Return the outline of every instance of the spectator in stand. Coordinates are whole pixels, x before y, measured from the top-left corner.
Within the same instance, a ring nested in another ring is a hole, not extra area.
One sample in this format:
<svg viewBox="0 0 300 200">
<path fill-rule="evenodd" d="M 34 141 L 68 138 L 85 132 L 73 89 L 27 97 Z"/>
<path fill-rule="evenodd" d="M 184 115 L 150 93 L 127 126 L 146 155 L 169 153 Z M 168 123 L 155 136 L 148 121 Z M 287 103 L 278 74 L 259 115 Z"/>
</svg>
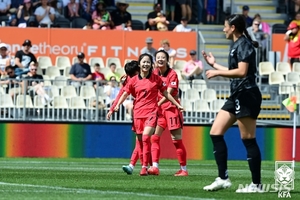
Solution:
<svg viewBox="0 0 300 200">
<path fill-rule="evenodd" d="M 171 68 L 175 67 L 174 66 L 174 65 L 176 54 L 177 53 L 175 49 L 171 48 L 170 45 L 169 41 L 165 39 L 166 40 L 162 40 L 161 43 L 161 48 L 157 49 L 159 50 L 163 49 L 164 50 L 169 54 L 169 63 Z"/>
<path fill-rule="evenodd" d="M 60 2 L 57 0 L 50 0 L 49 2 L 50 8 L 51 6 L 54 10 L 55 18 L 64 18 L 63 12 L 61 6 L 61 2 Z"/>
<path fill-rule="evenodd" d="M 24 0 L 11 0 L 11 5 L 9 11 L 11 14 L 16 15 L 18 11 L 18 9 L 22 4 L 23 6 Z"/>
<path fill-rule="evenodd" d="M 93 22 L 87 22 L 87 24 L 82 28 L 85 30 L 89 29 L 93 29 L 92 26 Z"/>
<path fill-rule="evenodd" d="M 75 0 L 71 0 L 68 4 L 69 17 L 71 18 L 75 17 L 79 17 L 79 13 L 78 15 L 79 9 L 79 2 L 78 4 Z"/>
<path fill-rule="evenodd" d="M 295 6 L 294 10 L 296 14 L 298 11 L 299 13 L 300 4 L 300 0 L 291 0 L 294 2 Z M 286 1 L 287 1 L 288 0 L 286 0 Z M 286 3 L 287 5 L 287 2 Z"/>
<path fill-rule="evenodd" d="M 243 9 L 242 14 L 244 17 L 245 18 L 247 27 L 245 28 L 252 26 L 253 20 L 248 14 L 250 9 L 249 6 L 245 5 L 244 5 L 242 9 Z"/>
<path fill-rule="evenodd" d="M 205 0 L 205 8 L 207 12 L 207 24 L 213 24 L 215 22 L 215 18 L 217 6 L 217 0 Z"/>
<path fill-rule="evenodd" d="M 295 19 L 291 22 L 295 22 L 299 25 L 297 26 L 300 26 L 300 11 L 298 11 L 295 15 Z"/>
<path fill-rule="evenodd" d="M 107 84 L 104 88 L 104 92 L 106 95 L 105 103 L 107 107 L 110 107 L 111 106 L 113 102 L 116 98 L 120 90 L 120 87 L 119 89 L 118 84 L 116 80 L 116 77 L 112 76 L 111 76 L 108 83 Z"/>
<path fill-rule="evenodd" d="M 16 67 L 15 72 L 17 76 L 24 74 L 27 74 L 29 71 L 29 66 L 31 62 L 34 62 L 37 67 L 38 65 L 37 60 L 35 56 L 30 51 L 32 44 L 30 40 L 25 40 L 23 44 L 22 43 L 23 49 L 16 52 L 15 61 L 15 63 Z"/>
<path fill-rule="evenodd" d="M 70 75 L 71 80 L 73 80 L 72 84 L 76 87 L 80 87 L 83 83 L 83 82 L 87 81 L 92 80 L 92 76 L 90 64 L 84 63 L 85 54 L 82 52 L 81 52 L 77 54 L 78 62 L 73 65 L 72 66 L 69 73 Z M 86 82 L 86 85 L 88 85 L 92 82 Z"/>
<path fill-rule="evenodd" d="M 20 87 L 20 83 L 17 79 L 17 75 L 15 75 L 14 67 L 10 65 L 5 68 L 5 70 L 7 75 L 4 79 L 0 81 L 0 85 L 2 86 L 6 85 L 6 93 L 8 93 L 10 94 L 12 98 L 16 96 L 15 95 L 20 93 L 22 91 L 13 90 L 9 90 L 12 88 L 16 88 Z"/>
<path fill-rule="evenodd" d="M 186 18 L 184 17 L 182 17 L 181 20 L 181 24 L 179 24 L 172 30 L 175 32 L 191 32 L 192 30 L 192 28 L 187 25 L 188 22 Z"/>
<path fill-rule="evenodd" d="M 190 2 L 191 4 L 190 0 L 178 0 L 176 1 L 180 4 L 181 10 L 181 17 L 183 17 L 187 18 L 187 19 L 189 22 L 192 18 L 192 13 L 190 5 Z"/>
<path fill-rule="evenodd" d="M 85 18 L 87 21 L 91 21 L 92 19 L 92 14 L 96 9 L 96 5 L 98 2 L 98 0 L 82 0 L 81 3 L 82 1 L 83 12 L 81 17 Z"/>
<path fill-rule="evenodd" d="M 106 83 L 105 77 L 104 74 L 103 75 L 100 71 L 100 65 L 99 63 L 95 63 L 94 66 L 94 73 L 92 73 L 92 80 L 94 80 L 100 83 L 98 84 L 101 85 L 102 85 Z M 97 83 L 94 83 L 95 90 L 97 87 Z"/>
<path fill-rule="evenodd" d="M 27 27 L 27 23 L 30 18 L 30 17 L 35 16 L 32 14 L 34 14 L 32 5 L 31 0 L 24 0 L 24 5 L 20 5 L 18 9 L 17 15 L 18 23 L 18 27 Z"/>
<path fill-rule="evenodd" d="M 9 11 L 11 4 L 11 0 L 1 0 L 0 5 L 0 16 L 8 16 L 10 15 Z"/>
<path fill-rule="evenodd" d="M 112 18 L 115 28 L 115 29 L 120 30 L 125 30 L 132 31 L 132 26 L 131 28 L 132 21 L 131 23 L 132 19 L 131 15 L 127 10 L 127 9 L 129 6 L 130 5 L 123 0 L 119 0 L 121 1 L 117 1 L 116 8 L 117 6 L 117 9 L 113 11 L 112 10 L 111 16 L 112 14 Z"/>
<path fill-rule="evenodd" d="M 197 52 L 195 50 L 191 50 L 190 52 L 191 60 L 188 61 L 185 65 L 182 71 L 182 76 L 183 74 L 184 79 L 188 80 L 199 79 L 203 79 L 202 73 L 203 71 L 203 66 L 202 61 L 198 60 L 197 57 Z"/>
<path fill-rule="evenodd" d="M 110 67 L 110 72 L 105 76 L 106 80 L 111 80 L 109 79 L 113 76 L 116 77 L 117 82 L 120 82 L 121 77 L 120 74 L 119 75 L 116 71 L 116 65 L 115 63 L 111 63 L 109 67 Z"/>
<path fill-rule="evenodd" d="M 288 57 L 290 58 L 290 62 L 291 66 L 292 66 L 294 62 L 300 62 L 300 35 L 299 26 L 294 22 L 293 22 L 289 24 L 288 30 L 285 35 L 284 40 L 288 42 Z"/>
<path fill-rule="evenodd" d="M 37 8 L 34 13 L 35 17 L 36 15 L 36 19 L 38 22 L 40 27 L 48 27 L 48 25 L 52 25 L 55 18 L 55 11 L 53 7 L 49 6 L 48 5 L 48 0 L 41 0 L 42 4 L 42 5 Z"/>
<path fill-rule="evenodd" d="M 170 16 L 170 20 L 173 21 L 175 21 L 175 12 L 176 0 L 166 0 L 166 7 L 167 5 L 166 11 L 167 11 L 166 15 L 169 16 Z"/>
<path fill-rule="evenodd" d="M 141 54 L 145 54 L 145 53 L 149 54 L 154 57 L 154 56 L 157 51 L 152 45 L 153 45 L 153 39 L 151 37 L 147 37 L 149 38 L 146 38 L 146 46 L 142 49 L 141 50 Z"/>
<path fill-rule="evenodd" d="M 109 12 L 105 10 L 105 5 L 103 1 L 99 1 L 96 5 L 96 9 L 93 13 L 92 15 L 92 19 L 94 23 L 93 25 L 93 29 L 110 30 L 113 25 L 113 23 Z"/>
<path fill-rule="evenodd" d="M 266 60 L 266 54 L 267 42 L 266 38 L 269 36 L 263 32 L 263 31 L 259 29 L 260 25 L 261 25 L 259 20 L 255 19 L 252 26 L 247 28 L 247 30 L 252 40 L 253 41 L 257 41 L 259 45 L 257 56 L 259 57 L 259 62 L 267 61 Z"/>
<path fill-rule="evenodd" d="M 4 43 L 0 43 L 0 76 L 2 75 L 6 75 L 6 71 L 5 68 L 10 65 L 10 61 L 11 61 L 9 54 L 7 45 Z"/>
<path fill-rule="evenodd" d="M 167 19 L 161 19 L 161 21 L 155 20 L 157 18 L 157 14 L 161 12 L 161 5 L 157 3 L 154 6 L 154 11 L 150 12 L 147 17 L 148 21 L 146 23 L 146 29 L 149 30 L 157 30 L 157 23 L 162 22 L 163 22 Z"/>
<path fill-rule="evenodd" d="M 257 14 L 254 15 L 253 20 L 253 21 L 256 20 L 260 23 L 259 28 L 259 30 L 262 30 L 265 34 L 270 35 L 271 33 L 270 25 L 267 23 L 263 21 L 262 20 L 261 15 L 257 13 Z M 300 18 L 300 15 L 299 16 Z"/>
<path fill-rule="evenodd" d="M 161 12 L 159 12 L 158 14 L 157 12 L 157 16 L 154 20 L 157 22 L 156 26 L 158 27 L 156 27 L 158 31 L 168 31 L 168 29 L 169 21 L 167 20 L 165 15 Z"/>
</svg>

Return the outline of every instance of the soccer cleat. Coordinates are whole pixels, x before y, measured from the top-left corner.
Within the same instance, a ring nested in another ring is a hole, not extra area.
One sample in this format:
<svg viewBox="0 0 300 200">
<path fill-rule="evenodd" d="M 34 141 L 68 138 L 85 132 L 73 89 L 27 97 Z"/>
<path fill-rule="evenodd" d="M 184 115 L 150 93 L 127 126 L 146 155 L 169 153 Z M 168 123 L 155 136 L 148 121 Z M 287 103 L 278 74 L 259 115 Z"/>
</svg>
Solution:
<svg viewBox="0 0 300 200">
<path fill-rule="evenodd" d="M 264 192 L 262 188 L 261 189 L 261 184 L 257 185 L 258 184 L 250 183 L 252 184 L 248 185 L 244 188 L 240 188 L 236 190 L 236 193 L 254 193 L 259 192 L 257 193 L 262 193 Z"/>
<path fill-rule="evenodd" d="M 140 176 L 147 176 L 148 175 L 147 168 L 143 167 L 140 172 Z"/>
<path fill-rule="evenodd" d="M 130 166 L 126 165 L 123 165 L 122 167 L 123 171 L 127 173 L 129 175 L 131 175 L 133 171 L 133 170 Z"/>
<path fill-rule="evenodd" d="M 175 173 L 174 176 L 188 176 L 188 172 L 184 170 L 181 170 L 181 169 Z"/>
<path fill-rule="evenodd" d="M 148 169 L 148 174 L 151 175 L 159 175 L 160 171 L 159 173 L 159 169 L 160 168 L 154 167 L 153 166 Z"/>
<path fill-rule="evenodd" d="M 228 179 L 230 178 L 224 179 L 226 180 L 219 178 L 221 177 L 217 177 L 213 183 L 204 187 L 203 190 L 208 191 L 214 191 L 222 189 L 229 188 L 232 184 L 230 180 Z"/>
</svg>

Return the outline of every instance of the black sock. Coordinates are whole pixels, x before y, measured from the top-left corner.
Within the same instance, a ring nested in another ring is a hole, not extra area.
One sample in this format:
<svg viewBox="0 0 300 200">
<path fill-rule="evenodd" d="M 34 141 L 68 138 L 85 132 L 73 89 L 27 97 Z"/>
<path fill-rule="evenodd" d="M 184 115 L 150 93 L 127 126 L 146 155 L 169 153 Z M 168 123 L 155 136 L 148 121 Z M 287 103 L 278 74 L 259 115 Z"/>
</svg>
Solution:
<svg viewBox="0 0 300 200">
<path fill-rule="evenodd" d="M 252 177 L 252 182 L 255 184 L 261 184 L 261 155 L 260 150 L 257 144 L 256 139 L 257 138 L 252 138 L 254 139 L 246 139 L 242 140 L 246 148 L 247 154 L 247 158 L 248 162 Z"/>
<path fill-rule="evenodd" d="M 224 138 L 224 136 L 220 135 L 211 135 L 212 143 L 213 141 L 214 153 L 215 158 L 218 168 L 219 177 L 222 179 L 226 179 L 228 178 L 227 167 L 227 147 Z"/>
</svg>

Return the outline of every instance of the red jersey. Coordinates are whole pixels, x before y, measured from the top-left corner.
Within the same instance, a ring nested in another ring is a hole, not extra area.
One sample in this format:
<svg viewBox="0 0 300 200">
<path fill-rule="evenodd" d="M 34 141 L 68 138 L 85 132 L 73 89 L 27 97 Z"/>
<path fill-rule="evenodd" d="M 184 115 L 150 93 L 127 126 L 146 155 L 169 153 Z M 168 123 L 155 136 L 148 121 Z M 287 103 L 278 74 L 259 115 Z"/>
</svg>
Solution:
<svg viewBox="0 0 300 200">
<path fill-rule="evenodd" d="M 139 75 L 137 75 L 130 79 L 130 80 L 123 89 L 129 94 L 135 94 L 136 96 L 134 104 L 134 112 L 133 114 L 134 118 L 143 118 L 148 117 L 151 113 L 156 112 L 157 112 L 158 106 L 157 104 L 158 100 L 158 92 L 159 92 L 163 93 L 166 89 L 166 88 L 163 84 L 163 82 L 159 76 L 153 73 L 151 73 L 145 78 L 143 78 Z"/>
<path fill-rule="evenodd" d="M 298 32 L 296 36 L 288 38 L 290 39 L 288 43 L 288 56 L 291 58 L 299 58 L 300 56 L 300 33 Z"/>
<path fill-rule="evenodd" d="M 105 80 L 105 78 L 104 74 L 103 74 L 100 72 L 94 71 L 96 72 L 92 73 L 92 79 L 95 80 L 99 78 L 101 78 L 101 80 Z"/>
<path fill-rule="evenodd" d="M 161 78 L 164 84 L 167 88 L 173 88 L 173 92 L 170 94 L 176 99 L 177 96 L 179 91 L 179 82 L 177 74 L 174 69 L 168 68 L 166 72 L 164 74 L 160 74 L 160 73 L 159 69 L 155 69 L 155 73 L 159 75 Z M 161 105 L 162 110 L 163 109 L 167 109 L 171 107 L 177 107 L 169 101 L 166 102 Z M 162 97 L 163 99 L 163 96 L 160 92 L 159 94 L 159 101 Z"/>
<path fill-rule="evenodd" d="M 112 113 L 114 109 L 123 93 L 124 93 L 124 88 L 131 78 L 130 76 L 126 76 L 126 78 L 124 82 L 123 81 L 123 86 L 120 90 L 118 94 L 110 108 L 110 110 Z M 134 93 L 130 94 L 135 98 L 135 94 Z"/>
</svg>

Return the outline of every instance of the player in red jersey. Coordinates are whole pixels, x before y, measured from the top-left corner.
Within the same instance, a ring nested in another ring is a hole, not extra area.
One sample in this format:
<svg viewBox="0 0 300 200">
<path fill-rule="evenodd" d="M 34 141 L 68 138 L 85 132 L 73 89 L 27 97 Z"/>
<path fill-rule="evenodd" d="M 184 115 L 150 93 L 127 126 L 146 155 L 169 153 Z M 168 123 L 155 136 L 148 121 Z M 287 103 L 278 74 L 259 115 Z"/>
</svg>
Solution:
<svg viewBox="0 0 300 200">
<path fill-rule="evenodd" d="M 180 170 L 174 174 L 177 176 L 188 176 L 188 173 L 186 167 L 187 160 L 186 155 L 186 150 L 184 145 L 182 141 L 182 136 L 183 118 L 182 114 L 179 109 L 170 102 L 161 94 L 159 94 L 159 100 L 158 105 L 160 106 L 161 112 L 158 118 L 157 126 L 155 130 L 155 134 L 151 138 L 152 143 L 151 150 L 153 165 L 148 170 L 149 175 L 159 175 L 159 170 L 158 166 L 160 154 L 160 138 L 163 132 L 167 127 L 170 132 L 172 137 L 173 143 L 176 149 L 178 159 L 180 166 Z M 177 101 L 179 103 L 178 97 L 179 87 L 179 83 L 177 73 L 168 65 L 169 57 L 168 53 L 163 50 L 161 50 L 155 53 L 156 67 L 155 72 L 160 76 L 164 83 L 167 87 L 167 90 Z"/>
<path fill-rule="evenodd" d="M 145 176 L 148 175 L 147 169 L 149 162 L 151 146 L 150 137 L 154 133 L 157 122 L 157 115 L 158 111 L 157 98 L 158 92 L 160 92 L 169 100 L 175 105 L 176 105 L 179 110 L 183 110 L 183 108 L 167 91 L 160 77 L 152 72 L 153 60 L 152 56 L 148 54 L 143 54 L 139 56 L 140 73 L 136 76 L 135 76 L 128 82 L 124 88 L 124 92 L 120 98 L 115 108 L 115 111 L 118 111 L 120 104 L 126 99 L 129 94 L 134 94 L 136 95 L 134 107 L 134 112 L 133 117 L 135 130 L 137 135 L 140 147 L 143 153 L 143 164 L 140 173 L 141 176 Z"/>
<path fill-rule="evenodd" d="M 126 75 L 121 78 L 121 80 L 125 79 L 122 84 L 123 86 L 117 96 L 110 108 L 110 110 L 107 114 L 106 118 L 109 120 L 114 111 L 114 109 L 123 93 L 124 92 L 124 88 L 131 78 L 139 73 L 140 70 L 139 66 L 138 61 L 132 61 L 125 64 L 124 69 L 126 73 Z M 122 166 L 122 168 L 127 174 L 131 175 L 138 159 L 140 158 L 141 163 L 142 165 L 142 153 L 141 153 L 139 144 L 138 139 L 136 139 L 135 150 L 134 148 L 130 161 L 130 163 L 131 164 Z M 132 129 L 135 133 L 134 127 L 133 125 Z M 135 97 L 135 94 L 132 94 L 133 97 Z"/>
</svg>

